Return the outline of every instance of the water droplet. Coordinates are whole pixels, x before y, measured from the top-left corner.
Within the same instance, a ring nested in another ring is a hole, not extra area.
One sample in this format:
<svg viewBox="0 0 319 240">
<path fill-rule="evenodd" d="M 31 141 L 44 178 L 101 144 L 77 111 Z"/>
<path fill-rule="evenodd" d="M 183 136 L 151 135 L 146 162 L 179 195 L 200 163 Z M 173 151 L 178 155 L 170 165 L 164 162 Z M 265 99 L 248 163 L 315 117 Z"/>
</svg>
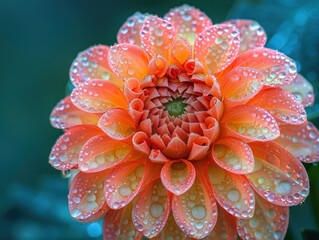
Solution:
<svg viewBox="0 0 319 240">
<path fill-rule="evenodd" d="M 164 209 L 162 205 L 158 203 L 152 203 L 151 208 L 151 215 L 156 218 L 159 218 L 162 214 L 164 211 Z"/>
<path fill-rule="evenodd" d="M 202 205 L 196 205 L 196 206 L 192 208 L 191 213 L 194 218 L 199 220 L 204 218 L 206 215 L 206 208 Z"/>
<path fill-rule="evenodd" d="M 282 181 L 278 183 L 276 187 L 276 191 L 279 193 L 285 195 L 283 194 L 287 194 L 290 193 L 292 188 L 291 183 L 290 183 L 286 181 Z"/>
<path fill-rule="evenodd" d="M 235 202 L 239 201 L 241 196 L 240 192 L 236 189 L 232 189 L 228 191 L 227 196 L 227 197 L 230 201 Z"/>
</svg>

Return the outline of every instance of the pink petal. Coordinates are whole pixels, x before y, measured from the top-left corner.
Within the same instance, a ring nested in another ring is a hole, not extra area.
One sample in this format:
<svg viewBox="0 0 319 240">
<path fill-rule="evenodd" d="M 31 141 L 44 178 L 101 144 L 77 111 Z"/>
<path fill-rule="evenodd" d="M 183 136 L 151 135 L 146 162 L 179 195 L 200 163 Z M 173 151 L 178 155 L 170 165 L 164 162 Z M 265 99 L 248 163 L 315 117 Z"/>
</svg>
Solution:
<svg viewBox="0 0 319 240">
<path fill-rule="evenodd" d="M 193 141 L 190 153 L 189 154 L 188 160 L 199 160 L 205 157 L 207 154 L 210 148 L 210 139 L 206 137 L 198 137 Z"/>
<path fill-rule="evenodd" d="M 79 86 L 72 91 L 71 98 L 72 103 L 77 107 L 82 110 L 87 112 L 96 113 L 102 113 L 111 108 L 118 107 L 122 108 L 127 109 L 127 103 L 124 95 L 122 91 L 115 85 L 111 83 L 100 80 L 92 80 Z"/>
<path fill-rule="evenodd" d="M 166 224 L 168 218 L 170 214 L 171 205 L 170 204 L 169 194 L 159 179 L 150 184 L 140 193 L 134 206 L 132 214 L 135 227 L 141 232 L 143 232 L 144 237 L 152 238 L 158 235 L 162 230 Z"/>
<path fill-rule="evenodd" d="M 311 122 L 307 122 L 300 125 L 284 125 L 280 126 L 280 132 L 281 136 L 274 141 L 278 143 L 297 158 L 302 161 L 308 163 L 319 162 L 319 146 L 318 142 L 319 136 L 319 131 Z"/>
<path fill-rule="evenodd" d="M 267 38 L 266 34 L 263 28 L 255 21 L 251 20 L 247 20 L 235 19 L 237 20 L 232 20 L 224 22 L 224 23 L 233 25 L 239 30 L 240 36 L 240 52 L 243 52 L 248 50 L 264 46 L 266 42 Z"/>
<path fill-rule="evenodd" d="M 70 74 L 70 78 L 74 86 L 78 86 L 90 80 L 95 79 L 99 79 L 113 83 L 119 87 L 123 87 L 123 81 L 116 76 L 113 72 L 110 67 L 107 59 L 109 47 L 101 45 L 91 47 L 80 53 L 78 55 L 71 65 Z"/>
<path fill-rule="evenodd" d="M 284 239 L 288 227 L 289 215 L 289 211 L 288 207 L 283 207 L 272 204 L 257 196 L 256 197 L 256 208 L 255 213 L 253 217 L 249 219 L 236 219 L 237 229 L 239 236 L 243 239 Z"/>
<path fill-rule="evenodd" d="M 195 58 L 200 59 L 203 64 L 207 65 L 207 69 L 209 73 L 216 73 L 221 71 L 227 67 L 237 56 L 240 44 L 238 31 L 235 27 L 229 24 L 218 24 L 207 28 L 201 32 L 196 40 L 194 48 L 194 54 Z"/>
<path fill-rule="evenodd" d="M 80 151 L 85 142 L 96 135 L 103 133 L 98 127 L 91 125 L 80 125 L 71 128 L 59 138 L 53 147 L 49 159 L 49 163 L 55 168 L 59 170 L 66 170 L 70 169 L 74 167 L 78 164 L 78 160 Z"/>
<path fill-rule="evenodd" d="M 97 125 L 97 123 L 99 119 L 99 115 L 86 112 L 83 111 L 76 107 L 71 101 L 70 96 L 68 96 L 59 102 L 54 108 L 51 113 L 50 118 L 51 125 L 56 128 L 63 129 L 72 127 L 77 125 L 88 124 Z"/>
<path fill-rule="evenodd" d="M 128 156 L 132 149 L 132 148 L 129 144 L 111 139 L 103 134 L 104 135 L 99 135 L 92 138 L 84 144 L 81 151 L 79 155 L 79 169 L 83 172 L 89 172 L 87 173 L 98 172 L 110 168 L 118 164 L 124 160 Z"/>
<path fill-rule="evenodd" d="M 132 139 L 133 147 L 134 145 L 135 149 L 148 155 L 149 155 L 151 150 L 150 149 L 150 139 L 148 135 L 144 132 L 138 131 L 140 132 L 135 133 Z"/>
<path fill-rule="evenodd" d="M 309 192 L 309 182 L 307 173 L 304 167 L 297 158 L 296 158 L 284 148 L 277 144 L 272 142 L 265 143 L 255 142 L 250 144 L 250 145 L 255 157 L 255 167 L 253 172 L 246 175 L 252 186 L 258 194 L 268 201 L 280 206 L 290 206 L 299 204 L 304 201 Z"/>
<path fill-rule="evenodd" d="M 190 189 L 195 181 L 196 173 L 195 169 L 192 163 L 186 160 L 181 160 L 179 161 L 170 161 L 166 163 L 163 167 L 161 171 L 161 179 L 164 186 L 171 192 L 176 195 L 180 195 L 184 193 Z"/>
</svg>

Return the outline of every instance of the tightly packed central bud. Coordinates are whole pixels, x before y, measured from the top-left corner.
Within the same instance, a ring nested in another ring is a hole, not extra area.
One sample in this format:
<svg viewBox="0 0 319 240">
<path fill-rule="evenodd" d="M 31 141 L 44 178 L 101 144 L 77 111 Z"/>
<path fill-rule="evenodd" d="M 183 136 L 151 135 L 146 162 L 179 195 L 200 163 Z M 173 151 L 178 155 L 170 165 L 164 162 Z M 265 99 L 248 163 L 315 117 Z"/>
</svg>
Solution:
<svg viewBox="0 0 319 240">
<path fill-rule="evenodd" d="M 185 112 L 185 106 L 186 108 L 187 104 L 185 104 L 183 99 L 181 98 L 176 98 L 178 99 L 173 99 L 173 100 L 165 104 L 164 105 L 167 112 L 168 110 L 169 115 L 172 116 L 177 117 L 181 115 Z"/>
</svg>

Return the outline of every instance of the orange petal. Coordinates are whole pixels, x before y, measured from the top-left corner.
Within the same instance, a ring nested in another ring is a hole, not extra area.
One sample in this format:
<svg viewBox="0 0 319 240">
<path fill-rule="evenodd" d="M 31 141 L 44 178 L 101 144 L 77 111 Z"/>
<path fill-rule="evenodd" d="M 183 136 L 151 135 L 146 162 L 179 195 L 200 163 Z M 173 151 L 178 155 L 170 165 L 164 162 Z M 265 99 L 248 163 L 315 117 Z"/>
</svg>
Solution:
<svg viewBox="0 0 319 240">
<path fill-rule="evenodd" d="M 167 70 L 168 66 L 166 59 L 164 58 L 160 55 L 155 55 L 150 61 L 148 67 L 148 72 L 150 75 L 154 75 L 159 78 L 162 78 L 165 74 Z"/>
<path fill-rule="evenodd" d="M 279 128 L 276 121 L 268 112 L 261 108 L 247 105 L 244 105 L 233 108 L 225 113 L 222 120 L 222 130 L 224 135 L 238 137 L 243 140 L 248 141 L 267 141 L 272 140 L 276 138 L 280 135 Z"/>
<path fill-rule="evenodd" d="M 150 154 L 150 140 L 149 136 L 145 133 L 140 131 L 140 132 L 135 133 L 132 139 L 133 147 L 134 145 L 135 149 L 148 155 Z"/>
<path fill-rule="evenodd" d="M 111 139 L 103 134 L 104 135 L 99 135 L 92 138 L 84 144 L 81 151 L 79 155 L 79 169 L 83 172 L 88 172 L 88 173 L 101 171 L 105 169 L 110 168 L 118 164 L 124 160 L 128 156 L 132 149 L 132 148 L 129 144 Z"/>
<path fill-rule="evenodd" d="M 56 105 L 51 113 L 50 118 L 51 125 L 56 128 L 62 129 L 69 128 L 73 126 L 84 124 L 90 124 L 97 125 L 97 123 L 99 119 L 99 115 L 86 112 L 83 111 L 76 107 L 71 101 L 70 96 L 68 96 L 62 100 Z"/>
<path fill-rule="evenodd" d="M 288 207 L 283 207 L 272 204 L 268 202 L 257 196 L 256 197 L 256 208 L 255 213 L 253 217 L 249 219 L 236 219 L 237 229 L 239 236 L 243 239 L 284 239 L 288 227 L 289 215 L 289 211 Z"/>
<path fill-rule="evenodd" d="M 179 161 L 170 161 L 166 163 L 163 167 L 161 171 L 161 179 L 164 186 L 171 192 L 176 195 L 180 195 L 184 193 L 190 189 L 195 181 L 196 173 L 195 169 L 192 163 L 186 160 L 181 160 Z"/>
<path fill-rule="evenodd" d="M 227 67 L 237 56 L 240 44 L 238 31 L 235 27 L 229 24 L 217 24 L 205 29 L 203 32 L 202 31 L 196 40 L 194 48 L 194 54 L 195 58 L 202 60 L 203 63 L 207 65 L 207 69 L 209 73 L 216 73 L 221 71 Z"/>
<path fill-rule="evenodd" d="M 99 121 L 98 126 L 110 137 L 117 140 L 123 140 L 129 138 L 133 133 L 136 129 L 135 128 L 135 124 L 132 118 L 126 110 L 118 108 L 114 108 L 106 111 L 102 116 Z"/>
<path fill-rule="evenodd" d="M 92 80 L 79 86 L 72 91 L 71 98 L 72 103 L 77 107 L 86 112 L 99 113 L 105 112 L 108 109 L 116 107 L 127 109 L 127 103 L 123 93 L 117 86 L 111 83 L 100 80 Z"/>
<path fill-rule="evenodd" d="M 207 154 L 208 151 L 210 147 L 210 142 L 209 138 L 205 137 L 198 137 L 193 141 L 190 153 L 189 154 L 188 160 L 198 160 L 204 158 Z"/>
<path fill-rule="evenodd" d="M 145 173 L 145 168 L 144 159 L 138 159 L 138 161 L 133 161 L 124 163 L 115 168 L 111 174 L 106 178 L 105 186 L 104 190 L 106 195 L 105 194 L 106 201 L 109 207 L 113 209 L 117 209 L 125 207 L 139 192 L 141 188 L 145 183 L 148 177 Z"/>
<path fill-rule="evenodd" d="M 132 216 L 132 209 L 133 205 L 132 203 L 122 209 L 116 210 L 109 210 L 105 216 L 103 226 L 103 239 L 106 240 L 120 240 L 120 239 L 124 240 L 128 239 L 141 240 L 143 236 L 135 227 L 133 223 Z"/>
<path fill-rule="evenodd" d="M 144 113 L 144 104 L 142 100 L 140 99 L 133 99 L 129 104 L 128 110 L 130 115 L 134 121 L 134 122 L 137 126 L 138 123 L 139 125 L 140 119 Z"/>
<path fill-rule="evenodd" d="M 160 163 L 162 164 L 167 162 L 171 159 L 169 159 L 163 154 L 162 153 L 160 150 L 156 149 L 151 149 L 151 151 L 149 157 L 150 161 L 154 162 L 155 163 Z"/>
<path fill-rule="evenodd" d="M 197 177 L 192 187 L 188 191 L 181 195 L 174 195 L 172 201 L 172 210 L 176 223 L 183 232 L 187 235 L 194 238 L 198 239 L 206 237 L 213 229 L 216 223 L 217 219 L 217 205 L 212 193 L 205 184 L 203 180 Z"/>
<path fill-rule="evenodd" d="M 215 141 L 219 135 L 219 123 L 215 118 L 211 117 L 207 117 L 205 120 L 205 123 L 201 123 L 200 125 L 204 134 L 204 136 L 208 138 L 209 139 L 211 143 Z"/>
<path fill-rule="evenodd" d="M 201 32 L 208 27 L 212 26 L 211 20 L 202 12 L 200 10 L 185 4 L 181 6 L 172 9 L 163 17 L 172 23 L 176 29 L 177 33 L 187 40 L 192 47 L 195 42 L 197 35 Z"/>
<path fill-rule="evenodd" d="M 81 220 L 85 220 L 92 217 L 98 213 L 101 208 L 105 205 L 104 190 L 104 181 L 106 177 L 111 171 L 105 171 L 101 172 L 92 174 L 79 172 L 72 181 L 70 189 L 68 198 L 69 210 L 72 217 Z M 101 213 L 98 214 L 101 216 Z"/>
<path fill-rule="evenodd" d="M 180 38 L 176 38 L 171 47 L 171 53 L 170 58 L 171 56 L 170 63 L 172 65 L 183 65 L 192 55 L 192 49 L 190 45 L 184 39 Z"/>
<path fill-rule="evenodd" d="M 240 52 L 243 52 L 252 49 L 264 46 L 266 42 L 267 38 L 266 34 L 264 30 L 260 25 L 260 24 L 255 21 L 251 20 L 247 20 L 235 19 L 237 20 L 232 20 L 224 22 L 224 23 L 233 25 L 239 30 L 240 36 Z"/>
<path fill-rule="evenodd" d="M 297 158 L 296 158 L 284 148 L 277 144 L 272 142 L 265 143 L 257 142 L 249 144 L 254 154 L 255 160 L 255 167 L 253 172 L 246 175 L 252 186 L 258 194 L 268 201 L 281 206 L 290 206 L 299 204 L 304 201 L 309 192 L 309 182 L 307 173 L 304 167 Z"/>
<path fill-rule="evenodd" d="M 147 75 L 147 71 L 149 59 L 148 55 L 143 48 L 135 45 L 126 43 L 115 45 L 111 47 L 108 56 L 109 61 L 112 69 L 117 75 L 119 77 L 125 80 L 132 78 L 136 78 L 141 81 Z"/>
<path fill-rule="evenodd" d="M 117 39 L 118 43 L 130 43 L 139 46 L 141 46 L 140 33 L 141 28 L 145 21 L 149 16 L 148 14 L 141 14 L 140 12 L 136 12 L 133 16 L 129 17 L 126 22 L 122 25 L 117 35 Z"/>
<path fill-rule="evenodd" d="M 71 65 L 70 74 L 70 79 L 75 86 L 79 86 L 85 82 L 94 79 L 99 79 L 107 81 L 113 83 L 119 87 L 123 87 L 123 81 L 116 76 L 111 69 L 108 63 L 107 57 L 108 55 L 109 47 L 101 45 L 91 47 L 80 53 L 78 55 Z"/>
<path fill-rule="evenodd" d="M 126 98 L 128 102 L 130 102 L 135 99 L 139 98 L 143 93 L 141 88 L 139 80 L 134 78 L 127 79 L 124 85 L 123 91 Z"/>
<path fill-rule="evenodd" d="M 175 159 L 186 157 L 188 154 L 188 149 L 186 145 L 180 138 L 181 137 L 176 136 L 171 139 L 170 140 L 166 148 L 162 151 L 164 155 L 170 158 Z"/>
<path fill-rule="evenodd" d="M 59 138 L 53 147 L 49 157 L 49 163 L 55 168 L 59 170 L 66 170 L 70 169 L 74 167 L 78 164 L 78 160 L 80 151 L 85 142 L 96 135 L 103 133 L 98 127 L 91 125 L 80 125 L 71 128 Z"/>
<path fill-rule="evenodd" d="M 283 90 L 279 88 L 273 88 L 271 89 L 267 89 L 262 91 L 258 94 L 251 100 L 247 103 L 250 105 L 257 106 L 262 108 L 266 110 L 270 113 L 277 119 L 285 123 L 297 125 L 304 123 L 307 119 L 306 113 L 302 105 L 294 96 L 294 95 L 287 91 Z"/>
<path fill-rule="evenodd" d="M 228 171 L 238 174 L 246 174 L 252 172 L 254 168 L 254 157 L 252 152 L 248 144 L 244 143 L 239 140 L 235 138 L 230 137 L 226 137 L 218 140 L 213 147 L 212 155 L 216 163 L 221 167 Z"/>
<path fill-rule="evenodd" d="M 216 199 L 220 205 L 222 207 L 228 212 L 238 218 L 251 218 L 254 212 L 255 200 L 253 191 L 248 182 L 242 176 L 228 172 L 222 169 L 215 164 L 211 164 L 208 168 L 208 175 L 210 183 Z"/>
<path fill-rule="evenodd" d="M 225 98 L 224 104 L 229 107 L 232 107 L 245 104 L 247 102 L 253 97 L 261 90 L 263 86 L 264 78 L 263 74 L 259 71 L 251 68 L 239 67 L 234 69 L 229 72 L 223 77 L 220 80 L 222 96 Z"/>
<path fill-rule="evenodd" d="M 169 194 L 159 179 L 150 184 L 140 193 L 138 198 L 134 206 L 132 214 L 135 227 L 141 232 L 143 232 L 144 237 L 152 238 L 158 235 L 162 230 L 166 224 L 168 218 L 170 214 L 170 210 L 171 208 L 170 203 Z"/>
<path fill-rule="evenodd" d="M 281 136 L 274 141 L 278 143 L 282 146 L 288 151 L 300 160 L 304 162 L 311 163 L 319 161 L 319 146 L 318 142 L 319 136 L 319 131 L 310 121 L 300 125 L 284 125 L 280 126 L 280 132 Z"/>
<path fill-rule="evenodd" d="M 292 93 L 302 104 L 305 108 L 306 107 L 313 105 L 315 96 L 314 95 L 314 91 L 312 86 L 310 82 L 307 81 L 304 77 L 299 74 L 297 74 L 297 76 L 295 80 L 291 83 L 288 85 L 282 86 L 281 88 Z"/>
<path fill-rule="evenodd" d="M 151 56 L 158 54 L 162 56 L 166 59 L 169 59 L 169 50 L 175 36 L 175 29 L 173 25 L 168 21 L 155 16 L 150 16 L 145 22 L 141 30 L 141 38 L 142 44 L 144 48 Z"/>
<path fill-rule="evenodd" d="M 296 65 L 294 61 L 282 53 L 275 50 L 264 48 L 258 48 L 250 50 L 244 52 L 238 56 L 231 66 L 230 69 L 237 67 L 247 67 L 254 68 L 260 71 L 264 74 L 265 80 L 265 85 L 270 86 L 279 86 L 286 85 L 292 82 L 297 77 Z"/>
</svg>

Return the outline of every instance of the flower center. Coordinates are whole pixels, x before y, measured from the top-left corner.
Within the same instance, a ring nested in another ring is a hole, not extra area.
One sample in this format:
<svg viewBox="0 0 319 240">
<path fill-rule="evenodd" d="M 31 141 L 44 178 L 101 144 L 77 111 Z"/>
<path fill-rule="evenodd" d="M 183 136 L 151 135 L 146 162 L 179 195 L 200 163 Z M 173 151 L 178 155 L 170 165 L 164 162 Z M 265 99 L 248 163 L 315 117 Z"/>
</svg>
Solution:
<svg viewBox="0 0 319 240">
<path fill-rule="evenodd" d="M 169 114 L 171 116 L 177 117 L 181 115 L 185 112 L 185 108 L 187 105 L 182 98 L 177 98 L 170 101 L 165 104 L 164 105 L 166 110 Z"/>
</svg>

